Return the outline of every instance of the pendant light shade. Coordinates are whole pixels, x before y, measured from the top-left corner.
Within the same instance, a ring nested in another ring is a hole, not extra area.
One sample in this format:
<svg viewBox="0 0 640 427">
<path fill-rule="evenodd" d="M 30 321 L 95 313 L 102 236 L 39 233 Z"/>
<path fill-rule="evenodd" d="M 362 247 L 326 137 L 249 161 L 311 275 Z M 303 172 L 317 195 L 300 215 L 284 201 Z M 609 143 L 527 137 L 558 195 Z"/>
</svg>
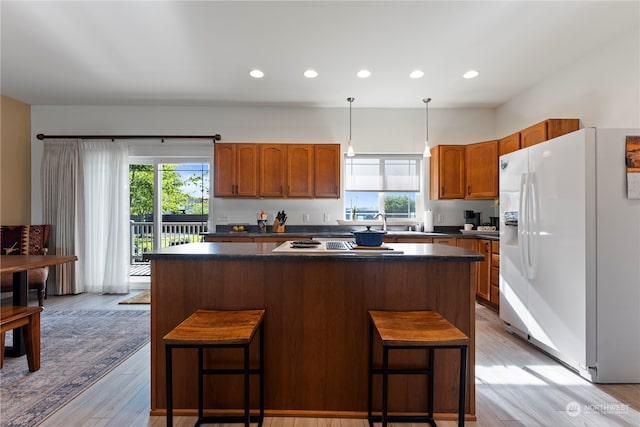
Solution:
<svg viewBox="0 0 640 427">
<path fill-rule="evenodd" d="M 426 136 L 423 157 L 431 157 L 429 141 L 429 116 L 428 112 L 429 112 L 428 104 L 431 100 L 431 98 L 424 98 L 423 101 L 425 103 L 426 111 Z"/>
<path fill-rule="evenodd" d="M 349 121 L 349 136 L 347 152 L 347 156 L 352 157 L 355 155 L 354 149 L 353 148 L 351 135 L 352 131 L 352 103 L 354 100 L 353 96 L 346 99 L 349 103 L 349 114 L 350 118 Z"/>
</svg>

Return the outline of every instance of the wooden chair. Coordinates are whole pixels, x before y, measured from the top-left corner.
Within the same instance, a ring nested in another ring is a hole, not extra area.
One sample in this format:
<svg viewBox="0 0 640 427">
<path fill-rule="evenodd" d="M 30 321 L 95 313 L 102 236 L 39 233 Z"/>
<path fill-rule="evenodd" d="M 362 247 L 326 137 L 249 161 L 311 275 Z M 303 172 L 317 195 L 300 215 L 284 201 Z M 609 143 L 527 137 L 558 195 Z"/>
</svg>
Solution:
<svg viewBox="0 0 640 427">
<path fill-rule="evenodd" d="M 40 314 L 43 307 L 25 306 L 4 306 L 1 308 L 0 333 L 0 368 L 2 368 L 4 360 L 5 344 L 6 331 L 14 330 L 14 333 L 20 333 L 14 329 L 24 326 L 23 330 L 25 342 L 26 353 L 29 371 L 34 372 L 40 369 Z"/>
<path fill-rule="evenodd" d="M 448 348 L 460 349 L 460 362 L 458 424 L 460 427 L 464 426 L 467 351 L 469 342 L 469 338 L 435 311 L 369 311 L 370 323 L 369 353 L 368 418 L 370 427 L 375 422 L 381 422 L 383 427 L 386 427 L 388 422 L 426 422 L 433 426 L 437 426 L 433 418 L 433 404 L 434 388 L 433 384 L 434 368 L 434 350 Z M 397 415 L 389 416 L 388 411 L 388 376 L 393 374 L 418 375 L 428 375 L 428 390 L 427 415 Z M 429 356 L 429 368 L 409 369 L 389 369 L 389 350 L 406 350 L 427 349 Z M 382 409 L 381 416 L 373 416 L 373 378 L 375 374 L 382 375 Z M 374 368 L 373 360 L 374 331 L 382 346 L 382 368 Z"/>
<path fill-rule="evenodd" d="M 4 225 L 0 227 L 0 236 L 2 255 L 48 255 L 48 242 L 51 225 L 45 224 L 43 225 L 26 225 L 12 226 Z M 32 269 L 28 271 L 28 288 L 37 290 L 39 306 L 43 307 L 46 296 L 46 289 L 49 272 L 49 267 L 42 267 L 40 268 Z M 0 278 L 0 284 L 2 292 L 9 292 L 13 290 L 13 276 L 10 272 L 9 274 L 2 274 Z"/>
<path fill-rule="evenodd" d="M 195 348 L 198 352 L 198 418 L 196 427 L 204 423 L 243 422 L 248 427 L 251 422 L 257 422 L 261 427 L 264 416 L 264 347 L 263 320 L 265 309 L 257 310 L 228 311 L 206 310 L 198 310 L 163 337 L 166 353 L 166 393 L 167 407 L 166 426 L 173 426 L 172 353 L 173 348 Z M 242 374 L 244 378 L 244 416 L 228 416 L 204 417 L 203 398 L 203 376 L 219 374 Z M 203 365 L 203 350 L 212 348 L 242 348 L 244 355 L 244 363 L 242 369 L 205 369 Z M 250 377 L 253 373 L 259 375 L 259 417 L 250 417 L 250 395 L 249 391 Z M 250 366 L 249 348 L 258 330 L 260 332 L 259 363 L 259 368 L 253 370 Z"/>
</svg>

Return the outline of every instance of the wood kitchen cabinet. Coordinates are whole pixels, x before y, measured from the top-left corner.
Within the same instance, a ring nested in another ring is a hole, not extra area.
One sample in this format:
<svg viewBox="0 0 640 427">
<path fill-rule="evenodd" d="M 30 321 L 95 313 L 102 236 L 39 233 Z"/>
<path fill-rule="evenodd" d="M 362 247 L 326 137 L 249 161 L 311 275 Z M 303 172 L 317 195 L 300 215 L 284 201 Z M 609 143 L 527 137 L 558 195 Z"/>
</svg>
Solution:
<svg viewBox="0 0 640 427">
<path fill-rule="evenodd" d="M 466 199 L 494 199 L 498 197 L 498 141 L 489 141 L 480 143 L 470 144 L 465 146 L 465 167 Z"/>
<path fill-rule="evenodd" d="M 239 197 L 246 198 L 257 197 L 258 193 L 258 150 L 256 144 L 218 143 L 214 145 L 214 161 L 215 165 L 214 178 L 214 195 L 217 197 Z"/>
<path fill-rule="evenodd" d="M 340 157 L 340 144 L 316 144 L 314 147 L 314 196 L 317 198 L 340 198 L 340 172 L 341 168 Z"/>
<path fill-rule="evenodd" d="M 491 241 L 491 259 L 490 288 L 490 302 L 499 308 L 500 300 L 499 282 L 500 268 L 500 250 L 499 241 Z"/>
<path fill-rule="evenodd" d="M 215 145 L 214 196 L 220 197 L 253 198 L 257 197 L 290 198 L 340 198 L 340 144 L 270 144 L 220 143 Z"/>
<path fill-rule="evenodd" d="M 287 159 L 287 148 L 282 144 L 259 144 L 260 168 L 259 193 L 260 197 L 283 197 L 286 195 Z"/>
<path fill-rule="evenodd" d="M 499 156 L 513 152 L 519 150 L 521 145 L 520 138 L 520 131 L 513 134 L 503 138 L 498 141 L 499 145 Z"/>
<path fill-rule="evenodd" d="M 579 119 L 548 119 L 520 131 L 521 143 L 521 148 L 525 148 L 568 133 L 575 131 L 579 129 Z"/>
<path fill-rule="evenodd" d="M 260 197 L 313 197 L 313 146 L 309 144 L 259 144 L 260 158 L 260 169 L 259 192 Z"/>
<path fill-rule="evenodd" d="M 477 263 L 478 267 L 477 289 L 476 294 L 479 297 L 487 301 L 490 301 L 490 279 L 491 269 L 490 271 L 491 263 L 491 240 L 479 239 L 478 242 L 478 251 L 484 256 L 484 260 Z"/>
<path fill-rule="evenodd" d="M 287 149 L 287 197 L 306 197 L 310 198 L 314 196 L 314 165 L 315 153 L 314 146 L 309 144 L 288 144 Z"/>
<path fill-rule="evenodd" d="M 441 244 L 453 246 L 457 246 L 457 239 L 455 238 L 433 238 L 433 243 L 436 244 Z"/>
<path fill-rule="evenodd" d="M 463 199 L 465 194 L 465 145 L 439 145 L 431 148 L 430 169 L 430 199 L 434 200 L 445 199 Z"/>
</svg>

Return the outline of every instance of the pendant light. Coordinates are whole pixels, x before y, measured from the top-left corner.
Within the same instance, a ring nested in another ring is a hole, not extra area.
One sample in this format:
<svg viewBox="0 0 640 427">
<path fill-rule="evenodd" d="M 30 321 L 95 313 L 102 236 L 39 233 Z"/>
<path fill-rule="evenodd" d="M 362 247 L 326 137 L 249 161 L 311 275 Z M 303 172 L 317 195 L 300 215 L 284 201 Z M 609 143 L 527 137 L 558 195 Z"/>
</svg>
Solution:
<svg viewBox="0 0 640 427">
<path fill-rule="evenodd" d="M 426 133 L 425 146 L 424 150 L 423 157 L 431 157 L 429 141 L 429 126 L 428 128 L 429 121 L 428 108 L 428 104 L 431 100 L 431 98 L 424 98 L 423 101 L 425 103 L 426 109 Z"/>
<path fill-rule="evenodd" d="M 353 96 L 346 99 L 349 103 L 349 114 L 350 118 L 349 123 L 349 136 L 347 154 L 348 157 L 353 157 L 355 154 L 352 143 L 351 133 L 352 129 L 352 103 L 354 100 Z"/>
</svg>

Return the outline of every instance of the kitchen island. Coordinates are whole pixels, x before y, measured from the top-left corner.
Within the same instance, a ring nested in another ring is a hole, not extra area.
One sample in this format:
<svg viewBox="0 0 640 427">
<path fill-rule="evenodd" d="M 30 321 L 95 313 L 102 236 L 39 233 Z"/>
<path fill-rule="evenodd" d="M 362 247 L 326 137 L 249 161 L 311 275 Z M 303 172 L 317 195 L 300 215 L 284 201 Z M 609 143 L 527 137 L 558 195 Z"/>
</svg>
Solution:
<svg viewBox="0 0 640 427">
<path fill-rule="evenodd" d="M 151 415 L 165 414 L 165 361 L 162 337 L 197 309 L 265 309 L 265 406 L 267 415 L 366 417 L 367 391 L 368 310 L 436 310 L 470 337 L 466 412 L 471 419 L 475 413 L 474 364 L 475 357 L 474 290 L 470 285 L 470 265 L 483 259 L 482 255 L 465 249 L 437 244 L 388 244 L 394 250 L 311 253 L 274 252 L 276 243 L 194 243 L 168 248 L 148 255 L 151 265 Z M 195 350 L 174 351 L 174 413 L 194 415 L 197 410 L 197 358 Z M 435 411 L 440 419 L 456 418 L 458 359 L 455 350 L 436 351 Z M 421 412 L 426 410 L 426 378 L 395 376 L 390 383 L 390 411 Z M 216 376 L 205 380 L 205 408 L 238 408 L 242 406 L 241 378 Z M 240 353 L 217 353 L 205 356 L 205 363 L 214 361 L 218 365 L 241 360 Z M 415 351 L 410 354 L 399 353 L 393 360 L 396 366 L 426 362 L 426 352 L 416 359 Z M 257 407 L 258 381 L 252 381 L 252 406 Z M 374 409 L 379 408 L 380 382 L 375 382 Z M 381 351 L 376 351 L 375 358 L 379 361 Z"/>
</svg>

